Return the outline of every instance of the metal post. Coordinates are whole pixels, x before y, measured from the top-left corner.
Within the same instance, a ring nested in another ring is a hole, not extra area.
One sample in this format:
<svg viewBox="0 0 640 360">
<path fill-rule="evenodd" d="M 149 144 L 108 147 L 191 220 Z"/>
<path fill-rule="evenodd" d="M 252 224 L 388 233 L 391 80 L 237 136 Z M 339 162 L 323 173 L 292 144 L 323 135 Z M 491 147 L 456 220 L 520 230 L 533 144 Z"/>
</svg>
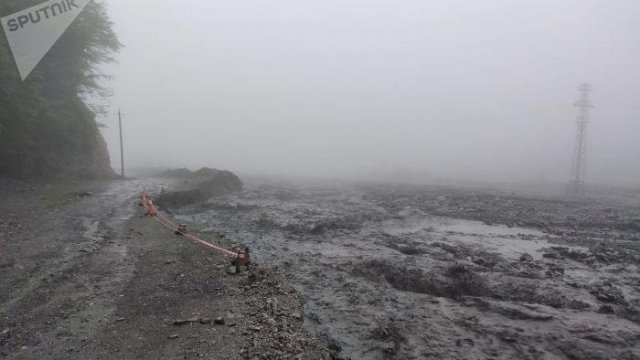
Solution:
<svg viewBox="0 0 640 360">
<path fill-rule="evenodd" d="M 118 111 L 119 127 L 120 144 L 121 166 L 121 174 L 124 178 L 125 175 L 124 168 L 124 159 L 123 144 L 122 125 L 122 115 L 120 110 Z"/>
</svg>

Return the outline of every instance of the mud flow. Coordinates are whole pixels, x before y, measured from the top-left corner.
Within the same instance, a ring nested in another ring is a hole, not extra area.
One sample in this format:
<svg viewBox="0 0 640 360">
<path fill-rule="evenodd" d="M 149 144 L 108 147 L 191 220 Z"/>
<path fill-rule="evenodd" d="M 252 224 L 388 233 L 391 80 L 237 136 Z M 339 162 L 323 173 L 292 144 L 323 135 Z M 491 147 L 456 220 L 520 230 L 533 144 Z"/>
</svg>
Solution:
<svg viewBox="0 0 640 360">
<path fill-rule="evenodd" d="M 636 210 L 633 201 L 570 201 L 518 197 L 508 194 L 407 186 L 290 184 L 254 180 L 247 183 L 243 192 L 218 198 L 207 203 L 183 209 L 178 216 L 248 245 L 255 262 L 277 264 L 304 297 L 304 325 L 318 336 L 335 355 L 357 359 L 640 359 L 640 276 L 638 272 L 640 256 Z"/>
</svg>

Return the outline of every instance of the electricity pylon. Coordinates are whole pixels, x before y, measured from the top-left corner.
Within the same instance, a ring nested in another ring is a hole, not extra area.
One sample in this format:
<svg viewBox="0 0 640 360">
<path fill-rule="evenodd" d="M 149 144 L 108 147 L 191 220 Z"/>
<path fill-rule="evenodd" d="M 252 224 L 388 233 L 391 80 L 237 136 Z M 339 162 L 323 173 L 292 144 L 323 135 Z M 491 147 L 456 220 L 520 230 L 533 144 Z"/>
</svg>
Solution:
<svg viewBox="0 0 640 360">
<path fill-rule="evenodd" d="M 579 88 L 580 94 L 579 100 L 573 105 L 579 108 L 576 121 L 577 125 L 577 130 L 574 150 L 568 191 L 570 196 L 583 196 L 586 194 L 585 187 L 586 158 L 587 144 L 587 126 L 589 122 L 589 109 L 594 107 L 590 101 L 589 94 L 591 91 L 591 84 L 581 84 Z"/>
</svg>

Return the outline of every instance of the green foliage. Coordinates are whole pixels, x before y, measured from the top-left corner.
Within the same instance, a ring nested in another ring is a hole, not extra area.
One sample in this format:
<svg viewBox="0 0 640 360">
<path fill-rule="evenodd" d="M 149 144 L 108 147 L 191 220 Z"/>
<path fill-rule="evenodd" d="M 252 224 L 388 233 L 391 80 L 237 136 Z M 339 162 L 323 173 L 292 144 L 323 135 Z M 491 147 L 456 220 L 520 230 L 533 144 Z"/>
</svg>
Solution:
<svg viewBox="0 0 640 360">
<path fill-rule="evenodd" d="M 109 94 L 101 82 L 107 77 L 99 69 L 100 64 L 114 61 L 112 56 L 121 46 L 113 30 L 103 3 L 92 0 L 24 82 L 20 78 L 4 33 L 0 37 L 0 176 L 21 177 L 47 177 L 68 175 L 104 176 L 111 172 L 107 153 L 95 119 L 95 110 L 87 105 L 87 99 L 101 99 Z M 35 0 L 3 0 L 0 4 L 0 17 L 42 2 Z"/>
</svg>

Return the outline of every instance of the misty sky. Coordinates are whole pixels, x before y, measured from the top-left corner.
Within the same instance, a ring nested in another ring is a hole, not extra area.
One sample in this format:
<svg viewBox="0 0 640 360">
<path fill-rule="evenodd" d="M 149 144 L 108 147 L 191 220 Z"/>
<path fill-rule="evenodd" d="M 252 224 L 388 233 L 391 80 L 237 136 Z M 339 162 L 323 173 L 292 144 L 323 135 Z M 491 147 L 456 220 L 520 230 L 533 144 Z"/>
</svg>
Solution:
<svg viewBox="0 0 640 360">
<path fill-rule="evenodd" d="M 343 0 L 304 1 L 296 0 L 191 0 L 187 1 L 143 0 L 109 0 L 109 11 L 124 48 L 118 56 L 120 64 L 109 66 L 114 94 L 109 100 L 114 114 L 121 107 L 125 115 L 125 150 L 127 166 L 209 166 L 247 173 L 366 176 L 400 168 L 417 176 L 451 177 L 481 180 L 565 181 L 568 177 L 575 132 L 577 89 L 581 82 L 592 83 L 595 107 L 589 128 L 588 181 L 624 184 L 640 183 L 640 81 L 640 0 L 515 1 Z M 109 127 L 104 131 L 116 169 L 119 163 L 116 116 L 98 119 Z"/>
</svg>

